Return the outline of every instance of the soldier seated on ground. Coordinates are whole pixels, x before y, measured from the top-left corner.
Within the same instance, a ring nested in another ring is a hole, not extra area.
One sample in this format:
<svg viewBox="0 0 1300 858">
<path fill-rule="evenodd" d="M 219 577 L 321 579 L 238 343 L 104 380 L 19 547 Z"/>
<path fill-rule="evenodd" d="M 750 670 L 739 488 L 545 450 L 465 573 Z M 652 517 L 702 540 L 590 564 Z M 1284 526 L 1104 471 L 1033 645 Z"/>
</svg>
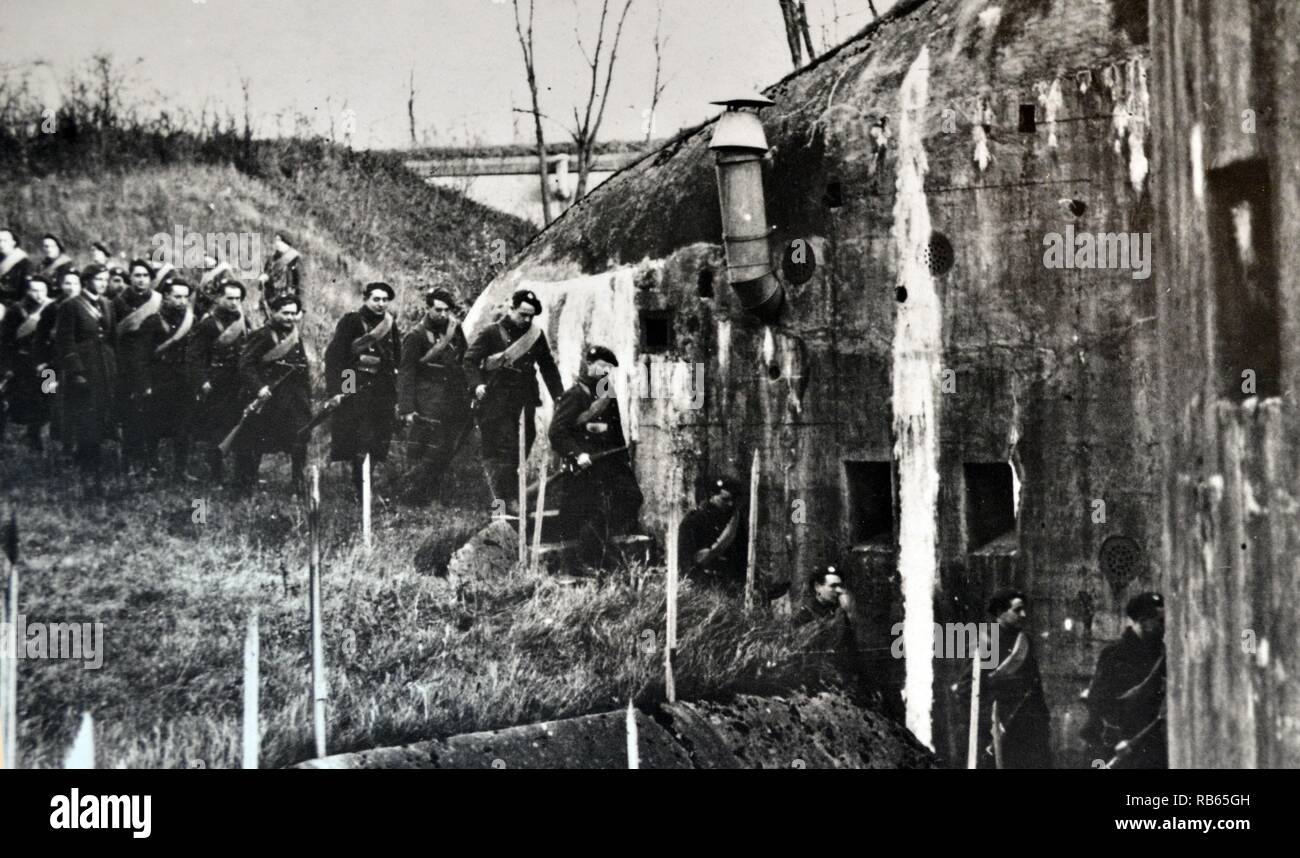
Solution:
<svg viewBox="0 0 1300 858">
<path fill-rule="evenodd" d="M 1127 626 L 1120 640 L 1104 648 L 1099 656 L 1094 678 L 1084 697 L 1089 708 L 1089 719 L 1080 733 L 1089 746 L 1091 758 L 1104 760 L 1113 768 L 1167 769 L 1167 734 L 1163 707 L 1165 690 L 1164 603 L 1160 593 L 1146 592 L 1133 597 L 1126 605 Z"/>
</svg>

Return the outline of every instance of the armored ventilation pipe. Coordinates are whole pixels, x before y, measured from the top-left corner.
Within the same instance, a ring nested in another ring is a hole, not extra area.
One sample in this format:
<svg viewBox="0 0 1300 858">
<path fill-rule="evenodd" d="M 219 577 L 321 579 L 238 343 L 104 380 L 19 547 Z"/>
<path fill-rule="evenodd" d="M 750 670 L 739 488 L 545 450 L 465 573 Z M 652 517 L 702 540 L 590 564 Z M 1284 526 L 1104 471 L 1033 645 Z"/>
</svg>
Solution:
<svg viewBox="0 0 1300 858">
<path fill-rule="evenodd" d="M 783 287 L 774 274 L 768 240 L 770 232 L 766 215 L 761 162 L 769 148 L 757 110 L 774 102 L 760 94 L 753 95 L 711 103 L 726 106 L 713 132 L 710 145 L 715 155 L 724 244 L 729 282 L 745 310 L 768 324 L 776 320 L 784 302 Z"/>
</svg>

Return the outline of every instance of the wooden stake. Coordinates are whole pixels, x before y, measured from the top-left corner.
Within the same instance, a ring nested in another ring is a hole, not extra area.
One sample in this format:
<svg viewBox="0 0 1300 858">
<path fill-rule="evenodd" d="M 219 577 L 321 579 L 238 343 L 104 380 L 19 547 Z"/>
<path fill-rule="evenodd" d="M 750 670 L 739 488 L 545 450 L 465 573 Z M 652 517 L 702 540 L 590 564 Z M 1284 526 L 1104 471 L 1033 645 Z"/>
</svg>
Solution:
<svg viewBox="0 0 1300 858">
<path fill-rule="evenodd" d="M 521 569 L 527 566 L 527 523 L 526 438 L 526 418 L 529 410 L 526 408 L 521 411 L 519 423 L 518 488 L 518 561 Z"/>
<path fill-rule="evenodd" d="M 310 561 L 309 571 L 312 672 L 312 694 L 315 747 L 317 758 L 326 756 L 326 715 L 327 693 L 323 649 L 320 567 L 320 510 L 319 469 L 312 465 L 311 474 L 311 490 L 309 507 Z"/>
<path fill-rule="evenodd" d="M 972 671 L 971 707 L 969 721 L 969 733 L 967 763 L 968 769 L 977 769 L 979 735 L 978 737 L 981 681 L 980 665 L 981 659 L 979 648 L 977 646 Z"/>
<path fill-rule="evenodd" d="M 639 769 L 639 739 L 635 713 L 630 697 L 626 714 L 627 758 L 629 769 Z"/>
<path fill-rule="evenodd" d="M 362 506 L 362 521 L 363 541 L 366 551 L 370 550 L 372 546 L 371 531 L 371 464 L 370 455 L 366 454 L 362 461 L 361 482 Z"/>
<path fill-rule="evenodd" d="M 64 762 L 63 769 L 95 769 L 95 761 L 93 719 L 89 713 L 84 713 L 77 734 Z"/>
<path fill-rule="evenodd" d="M 3 708 L 3 766 L 15 770 L 18 766 L 17 736 L 18 732 L 17 711 L 17 676 L 19 669 L 17 654 L 19 642 L 17 636 L 19 578 L 17 564 L 10 562 L 7 592 L 7 609 L 5 617 L 8 624 L 7 631 L 8 644 L 4 651 L 11 655 L 6 660 L 8 664 L 5 673 L 5 682 Z"/>
<path fill-rule="evenodd" d="M 540 470 L 533 537 L 532 558 L 534 569 L 541 569 L 540 554 L 542 532 L 544 517 L 546 492 L 548 473 L 549 455 L 543 455 Z"/>
<path fill-rule="evenodd" d="M 758 499 L 760 479 L 760 461 L 759 452 L 755 449 L 752 461 L 749 500 L 747 544 L 747 568 L 744 598 L 744 610 L 749 611 L 754 609 L 756 598 L 756 544 L 758 524 Z"/>
<path fill-rule="evenodd" d="M 254 608 L 248 624 L 244 646 L 243 728 L 243 759 L 242 768 L 247 769 L 259 769 L 260 732 L 259 719 L 259 666 L 260 650 L 258 609 Z"/>
<path fill-rule="evenodd" d="M 670 515 L 667 539 L 666 623 L 665 636 L 664 661 L 666 697 L 669 703 L 674 703 L 676 699 L 674 668 L 674 656 L 677 643 L 678 576 L 679 552 L 678 540 L 679 512 L 674 502 Z"/>
</svg>

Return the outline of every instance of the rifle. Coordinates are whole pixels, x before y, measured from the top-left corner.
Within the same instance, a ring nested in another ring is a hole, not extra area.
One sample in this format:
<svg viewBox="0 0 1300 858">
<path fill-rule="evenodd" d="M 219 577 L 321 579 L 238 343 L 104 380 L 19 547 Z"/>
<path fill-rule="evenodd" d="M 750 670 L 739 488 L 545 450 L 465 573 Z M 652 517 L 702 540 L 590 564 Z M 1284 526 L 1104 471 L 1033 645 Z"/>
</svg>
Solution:
<svg viewBox="0 0 1300 858">
<path fill-rule="evenodd" d="M 562 474 L 569 475 L 580 472 L 584 469 L 577 464 L 576 457 L 565 457 L 561 465 Z M 629 448 L 625 445 L 617 448 L 590 455 L 592 464 L 604 458 L 620 453 L 627 452 Z"/>
<path fill-rule="evenodd" d="M 343 398 L 336 401 L 332 401 L 328 403 L 303 427 L 298 431 L 297 436 L 300 441 L 304 441 L 310 438 L 312 431 L 336 412 L 347 398 L 356 394 L 343 394 Z"/>
<path fill-rule="evenodd" d="M 218 449 L 224 455 L 228 454 L 238 436 L 250 418 L 261 411 L 265 404 L 272 397 L 279 386 L 297 371 L 298 367 L 292 367 L 269 388 L 270 394 L 265 399 L 257 397 L 245 407 L 239 421 L 218 445 Z"/>
</svg>

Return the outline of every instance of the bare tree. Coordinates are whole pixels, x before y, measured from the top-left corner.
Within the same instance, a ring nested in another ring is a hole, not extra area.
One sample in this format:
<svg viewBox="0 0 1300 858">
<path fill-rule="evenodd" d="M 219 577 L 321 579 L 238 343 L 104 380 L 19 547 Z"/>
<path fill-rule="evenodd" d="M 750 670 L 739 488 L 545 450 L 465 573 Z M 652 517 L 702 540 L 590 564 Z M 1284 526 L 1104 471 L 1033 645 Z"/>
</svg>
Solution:
<svg viewBox="0 0 1300 858">
<path fill-rule="evenodd" d="M 602 52 L 604 48 L 606 23 L 608 15 L 609 0 L 603 0 L 594 51 L 589 55 L 575 22 L 575 32 L 580 50 L 590 70 L 590 86 L 584 112 L 580 117 L 577 106 L 573 108 L 574 126 L 568 130 L 577 150 L 578 166 L 578 180 L 574 196 L 575 201 L 585 196 L 594 154 L 594 149 L 606 106 L 619 44 L 624 23 L 633 0 L 626 0 L 616 26 L 605 67 L 603 84 L 600 88 L 600 69 Z M 601 95 L 596 97 L 599 86 Z M 577 5 L 575 0 L 574 5 L 576 14 Z"/>
<path fill-rule="evenodd" d="M 779 0 L 784 21 L 788 45 L 794 67 L 799 69 L 803 64 L 803 49 L 805 45 L 810 60 L 816 57 L 809 30 L 806 9 L 803 0 Z"/>
<path fill-rule="evenodd" d="M 516 31 L 523 55 L 527 80 L 530 92 L 535 132 L 544 226 L 551 222 L 551 209 L 550 192 L 547 174 L 547 155 L 538 95 L 533 36 L 534 5 L 536 0 L 528 0 L 528 21 L 526 33 L 520 18 L 519 0 L 512 0 L 515 16 Z"/>
<path fill-rule="evenodd" d="M 410 74 L 407 106 L 408 110 L 409 129 L 412 149 L 418 147 L 414 106 L 415 100 L 414 73 L 414 69 L 412 68 Z"/>
<path fill-rule="evenodd" d="M 661 81 L 662 59 L 663 52 L 670 39 L 662 36 L 662 24 L 663 0 L 658 0 L 655 29 L 652 44 L 655 57 L 655 66 L 648 120 L 646 124 L 646 143 L 651 142 L 655 128 L 655 117 L 658 103 L 669 81 Z"/>
</svg>

